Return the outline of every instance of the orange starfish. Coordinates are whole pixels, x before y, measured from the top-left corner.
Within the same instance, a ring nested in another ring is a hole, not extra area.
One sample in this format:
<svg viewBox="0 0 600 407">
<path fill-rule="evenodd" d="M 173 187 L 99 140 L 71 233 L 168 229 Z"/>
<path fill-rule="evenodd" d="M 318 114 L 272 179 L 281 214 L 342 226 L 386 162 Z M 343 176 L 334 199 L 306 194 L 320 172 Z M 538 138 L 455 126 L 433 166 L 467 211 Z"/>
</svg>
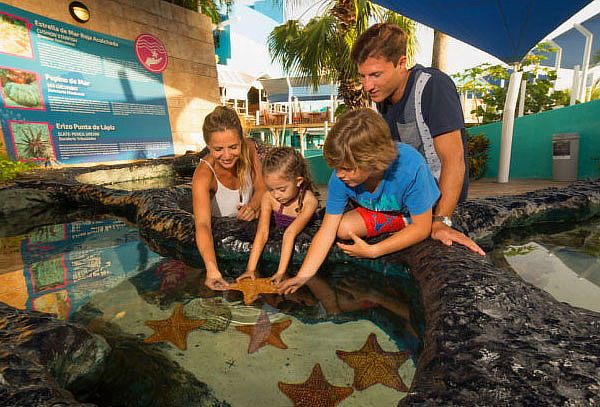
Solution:
<svg viewBox="0 0 600 407">
<path fill-rule="evenodd" d="M 259 294 L 264 293 L 273 293 L 277 294 L 278 292 L 275 286 L 269 282 L 269 278 L 258 278 L 254 280 L 247 278 L 241 280 L 238 282 L 230 285 L 229 289 L 242 291 L 244 299 L 244 305 L 250 305 L 255 301 Z"/>
<path fill-rule="evenodd" d="M 194 320 L 186 318 L 183 313 L 183 305 L 179 304 L 168 319 L 162 320 L 155 320 L 145 321 L 146 325 L 155 331 L 153 335 L 144 340 L 145 343 L 154 343 L 168 341 L 170 342 L 182 350 L 187 350 L 187 336 L 189 332 L 199 327 L 206 322 L 203 320 Z"/>
<path fill-rule="evenodd" d="M 279 389 L 294 403 L 294 407 L 333 407 L 349 396 L 353 391 L 352 387 L 347 387 L 333 386 L 327 381 L 322 372 L 320 365 L 316 363 L 313 369 L 310 377 L 303 383 L 297 384 L 278 382 Z"/>
<path fill-rule="evenodd" d="M 248 353 L 254 353 L 260 348 L 268 344 L 281 349 L 287 349 L 287 346 L 280 337 L 281 332 L 290 326 L 292 321 L 290 320 L 280 321 L 282 322 L 271 323 L 266 312 L 263 310 L 259 316 L 257 323 L 253 325 L 239 326 L 235 327 L 237 330 L 247 334 L 251 337 L 248 349 Z"/>
<path fill-rule="evenodd" d="M 379 383 L 403 392 L 408 392 L 408 389 L 399 376 L 398 369 L 411 355 L 411 351 L 389 352 L 385 352 L 379 345 L 375 334 L 371 332 L 364 346 L 358 351 L 350 352 L 339 350 L 336 351 L 337 356 L 354 369 L 354 387 L 358 390 L 363 390 L 374 384 Z"/>
</svg>

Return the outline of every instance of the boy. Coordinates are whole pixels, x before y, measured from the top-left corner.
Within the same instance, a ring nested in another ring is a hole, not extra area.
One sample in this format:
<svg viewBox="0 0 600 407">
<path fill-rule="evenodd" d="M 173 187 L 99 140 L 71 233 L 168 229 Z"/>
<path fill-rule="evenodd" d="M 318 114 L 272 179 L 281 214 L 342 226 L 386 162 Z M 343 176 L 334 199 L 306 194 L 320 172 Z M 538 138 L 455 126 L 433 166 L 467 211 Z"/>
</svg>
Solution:
<svg viewBox="0 0 600 407">
<path fill-rule="evenodd" d="M 332 129 L 325 142 L 324 157 L 329 165 L 335 169 L 329 181 L 326 212 L 322 225 L 314 237 L 304 261 L 296 277 L 284 281 L 277 286 L 283 294 L 293 293 L 315 274 L 325 258 L 336 237 L 353 240 L 354 244 L 349 245 L 337 243 L 338 247 L 347 254 L 356 257 L 374 258 L 400 250 L 427 238 L 431 231 L 433 207 L 440 195 L 436 182 L 421 154 L 413 148 L 403 143 L 397 143 L 392 140 L 389 128 L 384 119 L 371 109 L 358 109 L 350 112 L 341 117 Z M 370 237 L 389 232 L 398 232 L 385 239 L 372 245 L 365 242 L 361 237 Z M 346 213 L 342 212 L 350 198 L 358 207 Z"/>
</svg>

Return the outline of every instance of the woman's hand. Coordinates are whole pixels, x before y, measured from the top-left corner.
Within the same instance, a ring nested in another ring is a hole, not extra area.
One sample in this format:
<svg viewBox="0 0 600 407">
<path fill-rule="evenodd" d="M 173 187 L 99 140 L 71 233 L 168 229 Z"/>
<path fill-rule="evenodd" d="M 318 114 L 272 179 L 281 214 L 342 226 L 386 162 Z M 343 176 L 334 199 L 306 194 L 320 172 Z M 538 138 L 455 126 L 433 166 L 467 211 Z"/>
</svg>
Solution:
<svg viewBox="0 0 600 407">
<path fill-rule="evenodd" d="M 211 289 L 214 290 L 227 290 L 229 286 L 229 283 L 228 283 L 223 279 L 221 274 L 219 273 L 217 274 L 207 274 L 205 281 L 205 285 Z"/>
<path fill-rule="evenodd" d="M 255 280 L 256 278 L 256 274 L 254 270 L 247 270 L 247 271 L 240 275 L 240 276 L 236 278 L 236 282 L 238 282 L 244 279 L 249 278 L 252 280 Z"/>
<path fill-rule="evenodd" d="M 237 219 L 247 221 L 251 221 L 257 218 L 258 213 L 259 212 L 252 207 L 253 206 L 247 205 L 240 205 L 239 207 L 238 205 L 238 210 Z"/>
</svg>

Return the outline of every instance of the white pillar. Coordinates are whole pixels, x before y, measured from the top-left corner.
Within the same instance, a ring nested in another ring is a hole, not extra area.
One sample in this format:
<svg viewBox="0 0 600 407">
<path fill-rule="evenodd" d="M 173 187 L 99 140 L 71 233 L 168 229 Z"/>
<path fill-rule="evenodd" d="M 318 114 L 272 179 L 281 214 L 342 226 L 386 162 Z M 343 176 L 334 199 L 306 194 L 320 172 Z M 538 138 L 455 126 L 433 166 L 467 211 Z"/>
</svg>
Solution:
<svg viewBox="0 0 600 407">
<path fill-rule="evenodd" d="M 527 81 L 522 79 L 521 84 L 520 95 L 518 113 L 517 117 L 522 117 L 524 114 L 524 110 L 526 95 L 526 89 Z"/>
<path fill-rule="evenodd" d="M 555 65 L 555 69 L 557 73 L 557 77 L 558 77 L 558 73 L 560 68 L 561 68 L 562 56 L 562 47 L 560 47 L 557 43 L 552 40 L 547 40 L 548 44 L 549 42 L 553 47 L 557 48 L 556 58 Z M 555 80 L 553 84 L 553 90 L 555 90 L 555 88 L 557 80 Z"/>
<path fill-rule="evenodd" d="M 580 67 L 579 65 L 575 65 L 573 69 L 573 73 L 572 84 L 570 95 L 570 101 L 569 105 L 574 105 L 578 97 L 579 91 L 580 80 L 579 79 Z"/>
<path fill-rule="evenodd" d="M 586 37 L 586 40 L 582 64 L 582 70 L 579 90 L 578 97 L 581 102 L 585 102 L 586 96 L 586 83 L 592 49 L 593 34 L 590 31 L 580 24 L 575 23 L 574 28 L 576 29 Z"/>
<path fill-rule="evenodd" d="M 507 94 L 503 112 L 503 119 L 501 140 L 498 173 L 498 177 L 497 181 L 500 183 L 508 183 L 510 168 L 510 163 L 513 131 L 515 111 L 518 95 L 519 88 L 523 72 L 518 70 L 518 65 L 515 65 L 513 73 L 511 75 Z"/>
</svg>

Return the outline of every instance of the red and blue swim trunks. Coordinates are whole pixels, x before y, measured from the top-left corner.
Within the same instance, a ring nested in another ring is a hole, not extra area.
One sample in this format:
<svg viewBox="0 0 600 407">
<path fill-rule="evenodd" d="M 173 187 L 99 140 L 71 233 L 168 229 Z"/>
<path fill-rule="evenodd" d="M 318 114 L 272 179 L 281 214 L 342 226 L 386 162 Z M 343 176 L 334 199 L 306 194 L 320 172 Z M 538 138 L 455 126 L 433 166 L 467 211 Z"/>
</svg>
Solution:
<svg viewBox="0 0 600 407">
<path fill-rule="evenodd" d="M 368 209 L 361 206 L 357 206 L 356 210 L 362 217 L 367 230 L 367 237 L 372 237 L 377 236 L 383 233 L 389 233 L 398 231 L 407 226 L 408 222 L 400 213 L 379 212 Z"/>
</svg>

